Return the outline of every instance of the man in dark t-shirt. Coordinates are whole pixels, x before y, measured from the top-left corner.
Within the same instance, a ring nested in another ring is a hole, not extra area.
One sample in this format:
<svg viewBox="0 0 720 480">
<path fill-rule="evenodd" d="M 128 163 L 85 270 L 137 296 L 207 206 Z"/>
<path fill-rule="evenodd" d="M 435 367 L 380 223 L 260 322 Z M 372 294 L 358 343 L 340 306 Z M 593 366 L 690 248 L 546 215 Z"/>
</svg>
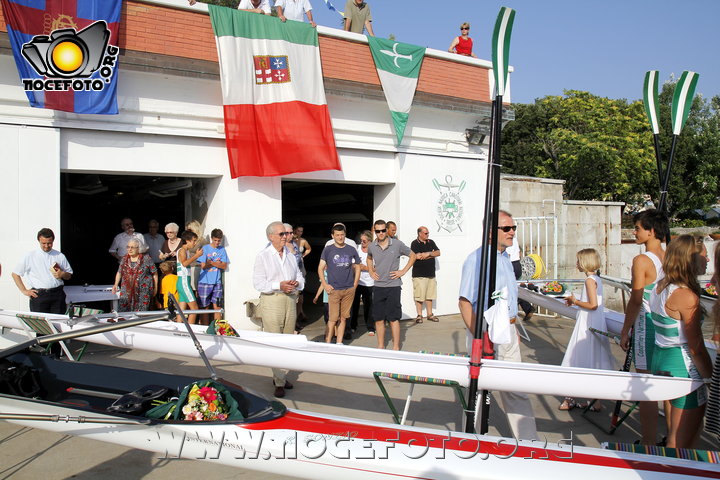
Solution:
<svg viewBox="0 0 720 480">
<path fill-rule="evenodd" d="M 318 268 L 318 273 L 323 289 L 328 293 L 328 313 L 329 317 L 326 334 L 326 342 L 330 343 L 336 332 L 336 343 L 342 344 L 344 336 L 346 319 L 350 317 L 355 292 L 360 276 L 360 259 L 356 249 L 346 244 L 345 239 L 346 234 L 344 225 L 336 224 L 332 229 L 332 235 L 334 242 L 324 248 Z M 327 279 L 324 277 L 327 270 Z"/>
<path fill-rule="evenodd" d="M 418 238 L 411 243 L 410 249 L 416 254 L 416 260 L 412 268 L 412 273 L 414 297 L 417 312 L 416 323 L 423 323 L 423 319 L 422 312 L 424 303 L 427 313 L 427 320 L 437 322 L 440 320 L 432 313 L 433 300 L 437 299 L 436 270 L 435 257 L 439 257 L 441 253 L 434 241 L 429 238 L 429 231 L 426 227 L 422 226 L 417 229 Z"/>
</svg>

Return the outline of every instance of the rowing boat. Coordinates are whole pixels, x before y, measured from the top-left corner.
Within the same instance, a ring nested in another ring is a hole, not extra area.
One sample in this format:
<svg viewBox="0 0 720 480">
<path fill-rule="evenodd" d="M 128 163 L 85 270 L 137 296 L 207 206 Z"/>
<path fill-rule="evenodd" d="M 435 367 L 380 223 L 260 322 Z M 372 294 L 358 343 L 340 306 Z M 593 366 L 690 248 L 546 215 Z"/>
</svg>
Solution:
<svg viewBox="0 0 720 480">
<path fill-rule="evenodd" d="M 396 351 L 312 342 L 303 335 L 286 335 L 246 331 L 238 331 L 238 338 L 204 334 L 205 327 L 192 325 L 192 330 L 210 360 L 277 368 L 290 368 L 294 370 L 373 379 L 375 372 L 390 372 L 396 374 L 450 380 L 466 387 L 469 382 L 468 358 L 462 356 Z M 623 372 L 575 368 L 550 365 L 483 360 L 479 386 L 484 389 L 495 391 L 520 391 L 534 394 L 631 401 L 672 399 L 685 395 L 701 386 L 697 380 Z M 141 326 L 83 337 L 79 340 L 100 344 L 198 358 L 198 353 L 181 323 L 162 321 Z M 45 315 L 58 332 L 77 332 L 107 322 L 109 316 L 86 317 L 83 321 L 72 320 L 65 316 Z M 28 315 L 21 312 L 2 310 L 0 314 L 0 326 L 22 330 L 23 324 L 18 315 Z"/>
<path fill-rule="evenodd" d="M 402 426 L 287 409 L 281 403 L 221 379 L 214 378 L 238 404 L 240 418 L 203 422 L 176 419 L 150 418 L 146 415 L 154 400 L 162 402 L 176 396 L 187 386 L 198 382 L 198 378 L 60 360 L 18 347 L 11 356 L 0 355 L 0 372 L 14 371 L 17 378 L 9 382 L 0 382 L 0 418 L 16 424 L 149 451 L 171 458 L 196 459 L 246 469 L 311 479 L 376 479 L 401 478 L 494 480 L 498 479 L 579 478 L 593 480 L 720 478 L 720 465 L 689 460 L 574 446 L 571 439 L 554 444 L 442 430 Z"/>
</svg>

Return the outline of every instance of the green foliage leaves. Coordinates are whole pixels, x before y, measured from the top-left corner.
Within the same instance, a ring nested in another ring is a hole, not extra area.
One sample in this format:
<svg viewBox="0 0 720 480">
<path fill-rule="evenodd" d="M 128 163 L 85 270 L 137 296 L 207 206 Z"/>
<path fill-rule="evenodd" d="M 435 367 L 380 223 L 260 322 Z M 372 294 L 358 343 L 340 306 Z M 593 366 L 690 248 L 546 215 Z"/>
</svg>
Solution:
<svg viewBox="0 0 720 480">
<path fill-rule="evenodd" d="M 646 191 L 653 180 L 654 162 L 652 138 L 649 134 L 642 103 L 608 99 L 579 91 L 567 91 L 563 97 L 550 96 L 537 100 L 533 105 L 516 105 L 516 121 L 509 124 L 503 132 L 503 165 L 512 173 L 566 179 L 565 193 L 568 198 L 583 200 L 625 200 L 637 193 Z"/>
<path fill-rule="evenodd" d="M 569 90 L 562 96 L 547 96 L 531 104 L 516 104 L 516 120 L 507 125 L 502 134 L 502 162 L 506 173 L 565 179 L 565 197 L 580 200 L 610 200 L 630 202 L 647 193 L 657 202 L 659 195 L 659 181 L 651 131 L 641 101 L 630 102 L 599 97 L 587 92 Z M 707 101 L 698 96 L 694 101 L 690 116 L 677 144 L 669 191 L 670 212 L 706 207 L 716 202 L 720 189 L 720 96 Z M 670 113 L 674 82 L 668 82 L 663 87 L 660 97 L 661 157 L 666 168 L 672 137 Z"/>
</svg>

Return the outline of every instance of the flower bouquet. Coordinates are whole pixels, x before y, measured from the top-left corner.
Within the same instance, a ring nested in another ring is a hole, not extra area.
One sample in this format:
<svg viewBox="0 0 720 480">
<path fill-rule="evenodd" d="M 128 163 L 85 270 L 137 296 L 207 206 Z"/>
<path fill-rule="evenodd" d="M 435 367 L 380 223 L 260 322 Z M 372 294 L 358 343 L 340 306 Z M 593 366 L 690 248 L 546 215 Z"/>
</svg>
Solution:
<svg viewBox="0 0 720 480">
<path fill-rule="evenodd" d="M 210 386 L 200 387 L 196 384 L 193 384 L 189 392 L 187 398 L 187 402 L 182 408 L 183 420 L 202 421 L 225 420 L 228 418 L 228 408 L 216 389 Z"/>
<path fill-rule="evenodd" d="M 541 289 L 541 293 L 548 295 L 553 295 L 558 296 L 564 294 L 567 288 L 562 284 L 556 281 L 552 281 L 545 284 Z"/>
<path fill-rule="evenodd" d="M 206 421 L 241 420 L 245 418 L 238 404 L 231 391 L 223 385 L 221 381 L 214 381 L 210 379 L 193 382 L 186 386 L 178 397 L 174 397 L 165 402 L 159 401 L 153 401 L 154 407 L 145 413 L 145 417 L 157 419 L 169 419 L 191 421 Z"/>
<path fill-rule="evenodd" d="M 707 283 L 704 287 L 704 292 L 713 297 L 717 297 L 718 296 L 716 286 L 712 283 Z"/>
<path fill-rule="evenodd" d="M 226 336 L 238 336 L 234 329 L 227 320 L 220 319 L 218 320 L 213 320 L 206 331 L 206 333 L 215 335 Z"/>
</svg>

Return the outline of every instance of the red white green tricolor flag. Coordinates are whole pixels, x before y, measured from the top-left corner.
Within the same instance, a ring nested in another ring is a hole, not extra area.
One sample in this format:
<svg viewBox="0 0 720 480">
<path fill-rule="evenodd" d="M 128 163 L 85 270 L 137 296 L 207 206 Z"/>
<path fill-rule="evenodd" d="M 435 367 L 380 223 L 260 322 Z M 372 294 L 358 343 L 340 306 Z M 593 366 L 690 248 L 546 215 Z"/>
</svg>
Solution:
<svg viewBox="0 0 720 480">
<path fill-rule="evenodd" d="M 398 146 L 402 142 L 416 88 L 420 71 L 426 48 L 419 46 L 368 36 L 368 42 L 386 98 L 394 125 Z"/>
<path fill-rule="evenodd" d="M 232 178 L 243 176 L 275 176 L 300 172 L 341 169 L 337 153 L 323 85 L 317 30 L 302 22 L 280 22 L 277 18 L 213 5 L 208 5 L 218 50 L 224 109 L 226 142 Z"/>
</svg>

